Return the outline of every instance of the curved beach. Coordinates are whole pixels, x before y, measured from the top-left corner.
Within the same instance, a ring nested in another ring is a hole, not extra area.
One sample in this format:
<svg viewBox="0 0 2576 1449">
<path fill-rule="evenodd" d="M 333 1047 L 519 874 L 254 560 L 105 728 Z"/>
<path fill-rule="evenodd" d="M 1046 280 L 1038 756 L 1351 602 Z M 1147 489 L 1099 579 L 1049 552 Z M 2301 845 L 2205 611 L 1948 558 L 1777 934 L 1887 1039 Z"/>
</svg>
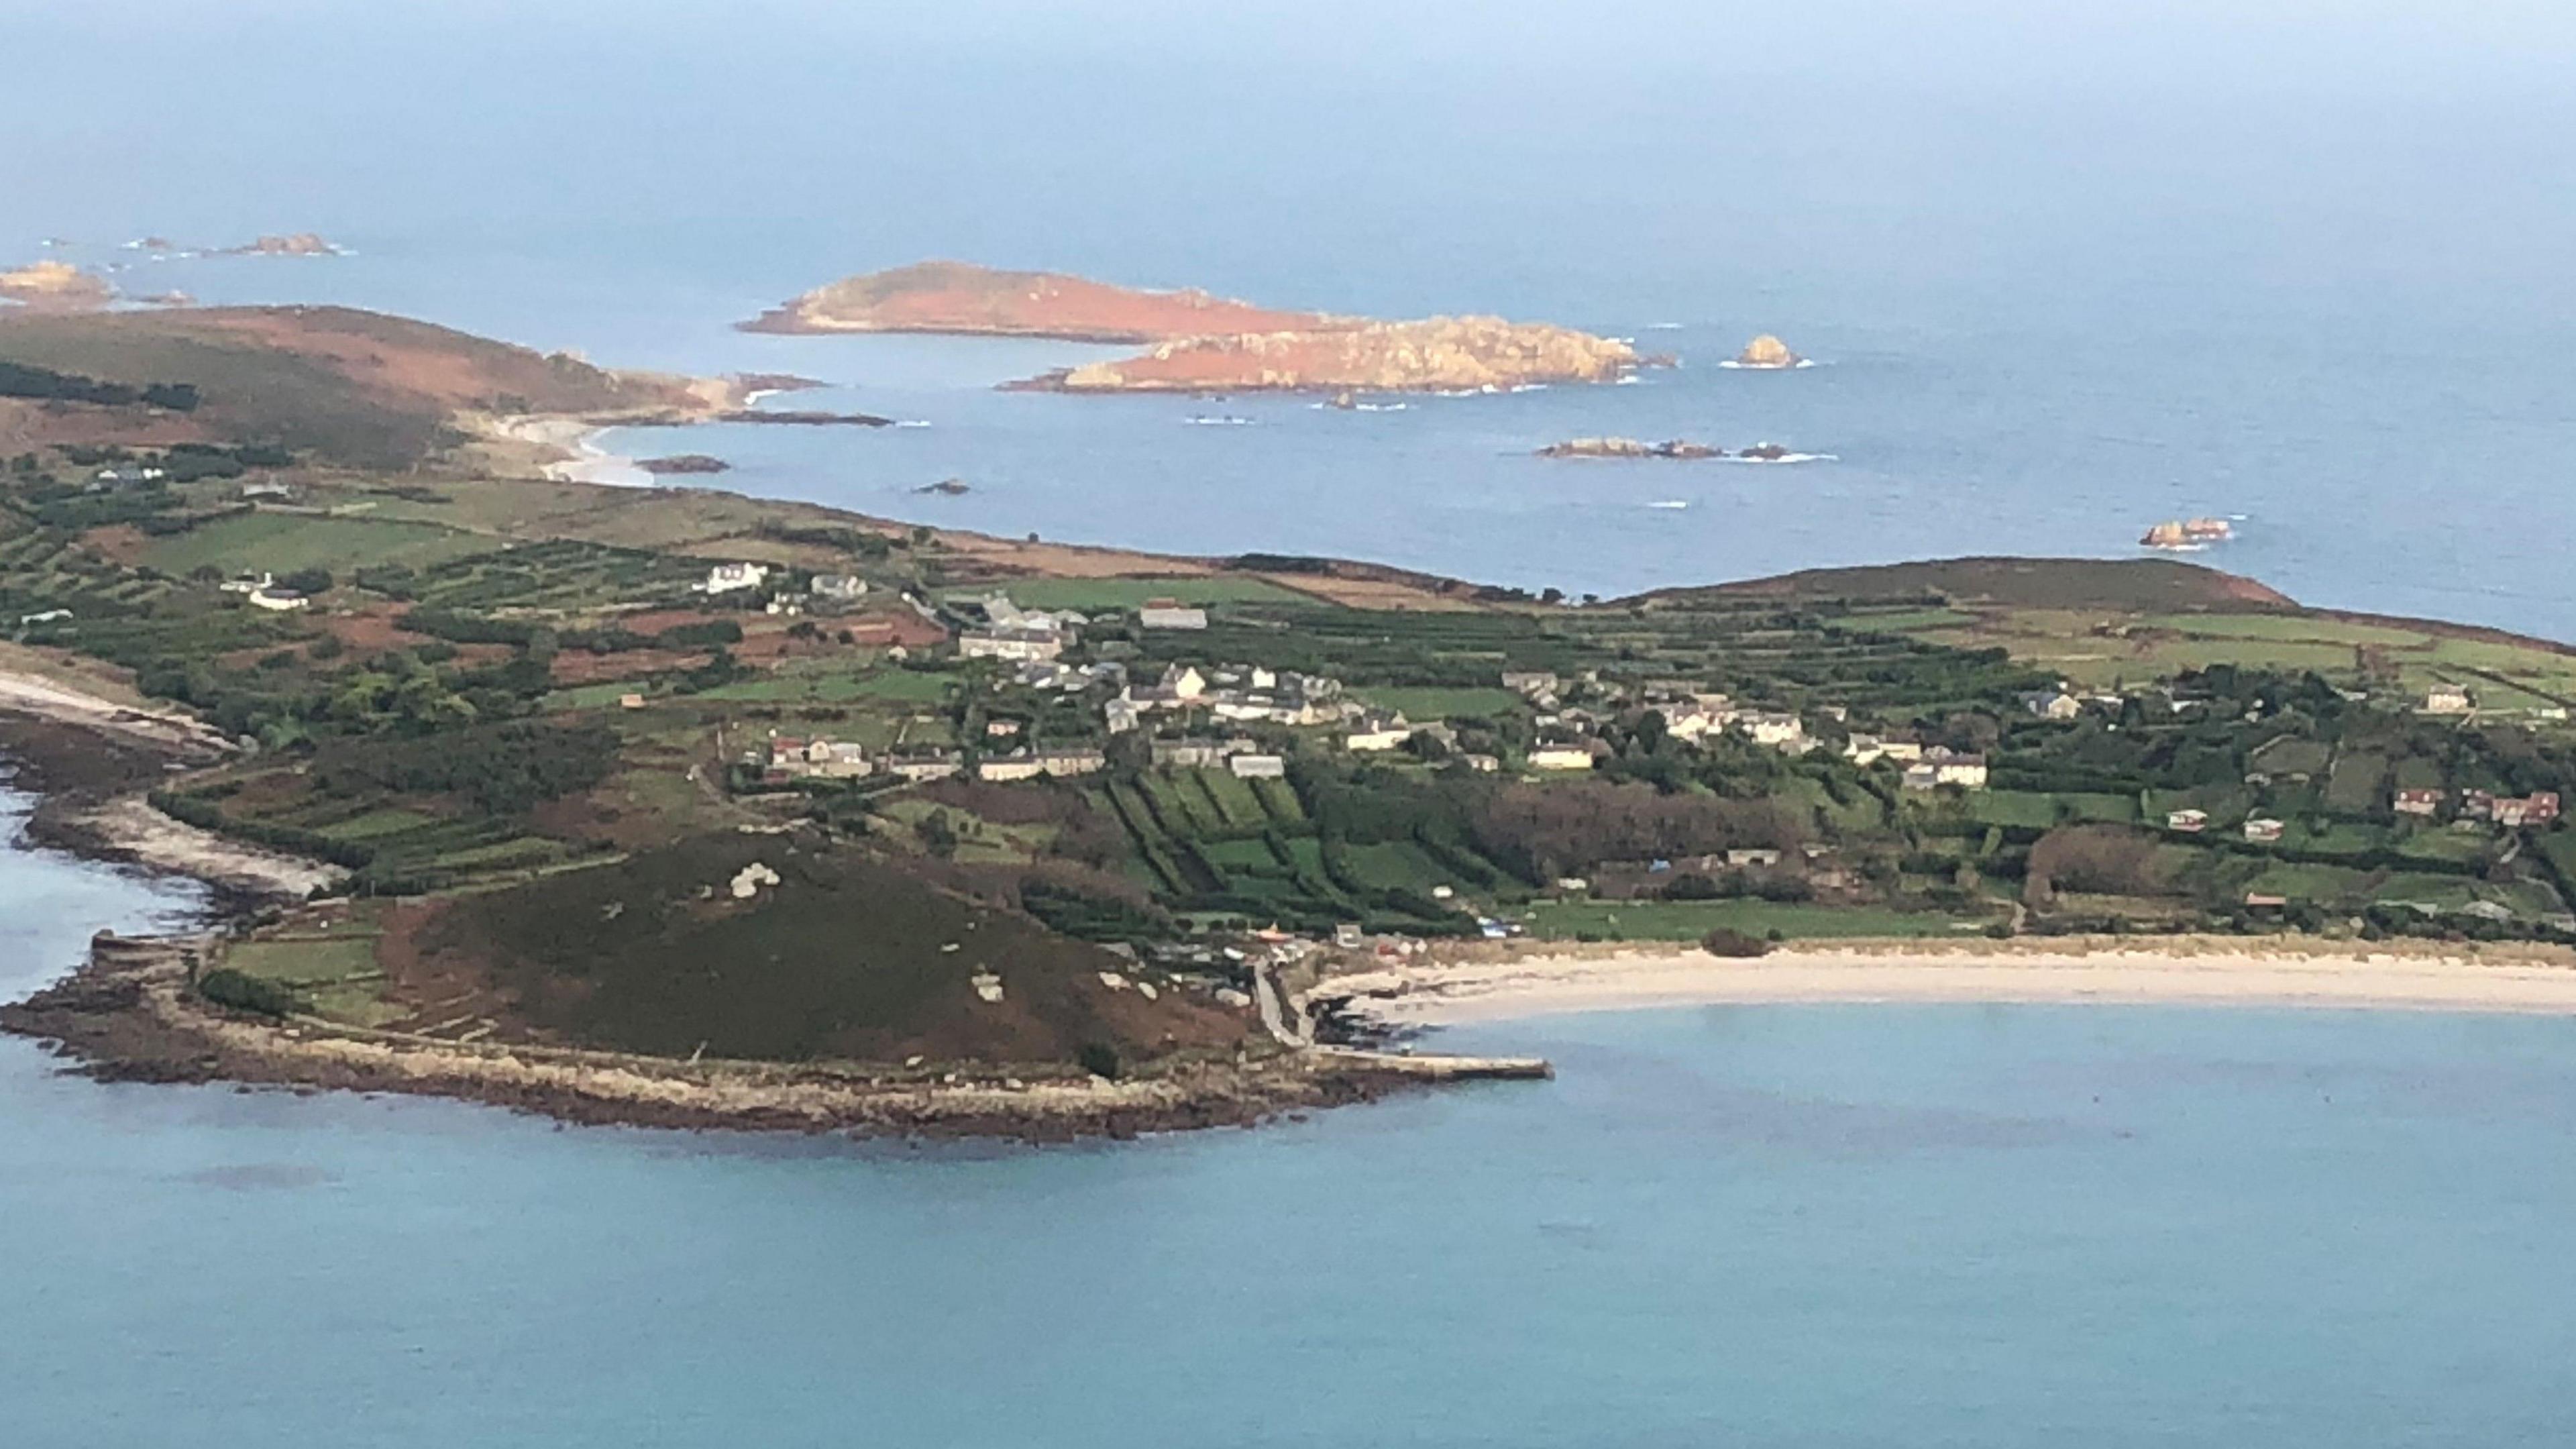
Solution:
<svg viewBox="0 0 2576 1449">
<path fill-rule="evenodd" d="M 1723 958 L 1681 945 L 1466 952 L 1328 977 L 1309 993 L 1317 1002 L 1346 998 L 1349 1015 L 1384 1028 L 1430 1027 L 1554 1014 L 1700 1005 L 1843 1003 L 1991 1003 L 2225 1006 L 2576 1014 L 2576 951 L 2527 944 L 2451 945 L 2309 941 L 2296 938 L 2172 937 L 2149 941 L 2104 937 L 2025 942 L 1854 942 L 1783 949 L 1759 958 Z"/>
</svg>

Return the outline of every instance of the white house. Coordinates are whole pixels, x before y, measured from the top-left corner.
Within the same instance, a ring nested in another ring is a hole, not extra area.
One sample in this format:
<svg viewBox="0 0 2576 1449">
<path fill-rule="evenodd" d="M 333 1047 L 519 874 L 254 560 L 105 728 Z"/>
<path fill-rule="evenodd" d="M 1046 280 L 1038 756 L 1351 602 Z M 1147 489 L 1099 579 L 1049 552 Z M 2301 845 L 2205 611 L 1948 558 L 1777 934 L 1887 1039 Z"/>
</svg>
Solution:
<svg viewBox="0 0 2576 1449">
<path fill-rule="evenodd" d="M 849 574 L 818 574 L 810 580 L 809 591 L 816 598 L 841 602 L 857 600 L 865 595 L 868 587 L 866 581 L 858 576 Z"/>
<path fill-rule="evenodd" d="M 249 594 L 270 589 L 275 581 L 272 573 L 262 572 L 255 577 L 245 574 L 226 579 L 219 586 L 220 592 L 242 594 Z"/>
<path fill-rule="evenodd" d="M 963 630 L 958 637 L 960 654 L 965 658 L 991 658 L 1023 662 L 1048 661 L 1059 657 L 1067 644 L 1061 631 L 1019 626 Z"/>
<path fill-rule="evenodd" d="M 1227 767 L 1235 777 L 1244 779 L 1265 778 L 1283 778 L 1285 771 L 1284 757 L 1273 754 L 1246 754 L 1235 754 L 1227 760 Z"/>
<path fill-rule="evenodd" d="M 1902 764 L 1912 764 L 1923 759 L 1923 747 L 1916 741 L 1889 739 L 1867 733 L 1853 733 L 1848 738 L 1842 754 L 1857 766 L 1866 767 L 1883 758 Z"/>
<path fill-rule="evenodd" d="M 718 565 L 710 569 L 706 580 L 700 587 L 700 591 L 712 595 L 753 590 L 759 588 L 766 582 L 769 572 L 767 566 L 755 563 L 744 562 Z"/>
<path fill-rule="evenodd" d="M 816 739 L 805 744 L 801 752 L 791 759 L 778 761 L 779 766 L 794 773 L 823 778 L 856 778 L 870 773 L 871 765 L 863 747 L 855 743 Z"/>
<path fill-rule="evenodd" d="M 1171 598 L 1155 598 L 1147 601 L 1138 611 L 1139 627 L 1151 630 L 1175 630 L 1196 631 L 1208 628 L 1208 616 L 1203 608 L 1186 606 Z"/>
<path fill-rule="evenodd" d="M 1982 754 L 1962 753 L 1936 748 L 1925 752 L 1921 760 L 1906 769 L 1903 780 L 1906 789 L 1928 790 L 1943 785 L 1952 785 L 1964 789 L 1984 789 L 1988 782 L 1987 760 Z"/>
<path fill-rule="evenodd" d="M 1553 745 L 1533 749 L 1527 757 L 1530 768 L 1542 770 L 1588 770 L 1593 767 L 1594 755 L 1590 747 L 1574 745 Z"/>
<path fill-rule="evenodd" d="M 2083 702 L 2061 686 L 2057 688 L 2025 693 L 2020 696 L 2021 702 L 2030 713 L 2041 718 L 2060 721 L 2072 720 L 2082 713 Z"/>
<path fill-rule="evenodd" d="M 1736 716 L 1732 724 L 1755 743 L 1770 746 L 1789 753 L 1802 753 L 1811 746 L 1801 719 L 1795 713 L 1747 712 Z"/>
<path fill-rule="evenodd" d="M 2446 683 L 2433 686 L 2427 690 L 2422 708 L 2425 713 L 2445 715 L 2467 713 L 2472 707 L 2472 700 L 2465 687 Z"/>
<path fill-rule="evenodd" d="M 2168 812 L 2166 823 L 2169 830 L 2181 833 L 2200 833 L 2206 829 L 2208 822 L 2207 812 L 2196 809 L 2180 809 Z"/>
<path fill-rule="evenodd" d="M 2282 839 L 2285 829 L 2284 821 L 2268 818 L 2253 818 L 2244 822 L 2243 829 L 2244 838 L 2249 842 L 2262 843 L 2276 842 Z"/>
<path fill-rule="evenodd" d="M 1414 729 L 1400 713 L 1389 716 L 1372 715 L 1364 718 L 1344 738 L 1345 748 L 1352 752 L 1383 752 L 1398 748 L 1414 735 Z"/>
<path fill-rule="evenodd" d="M 1155 740 L 1150 747 L 1151 762 L 1156 766 L 1166 768 L 1188 768 L 1213 767 L 1224 762 L 1232 751 L 1227 742 L 1211 740 Z"/>
<path fill-rule="evenodd" d="M 246 595 L 246 602 L 254 608 L 275 612 L 285 612 L 306 609 L 312 604 L 310 598 L 304 594 L 271 586 L 252 591 Z"/>
</svg>

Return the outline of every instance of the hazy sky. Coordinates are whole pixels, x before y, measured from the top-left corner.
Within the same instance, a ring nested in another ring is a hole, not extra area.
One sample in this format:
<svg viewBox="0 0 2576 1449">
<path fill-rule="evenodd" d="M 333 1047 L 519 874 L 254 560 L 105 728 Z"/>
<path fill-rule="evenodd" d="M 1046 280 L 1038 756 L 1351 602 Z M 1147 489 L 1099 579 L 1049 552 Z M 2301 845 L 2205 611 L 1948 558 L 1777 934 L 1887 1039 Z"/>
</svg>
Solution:
<svg viewBox="0 0 2576 1449">
<path fill-rule="evenodd" d="M 542 250 L 620 249 L 620 235 L 649 231 L 666 257 L 766 257 L 775 269 L 835 272 L 930 252 L 1264 288 L 1279 299 L 1377 306 L 1324 274 L 1344 264 L 1399 292 L 1443 268 L 1510 278 L 1596 264 L 1584 251 L 1538 239 L 1587 229 L 1669 254 L 1697 238 L 1756 272 L 1839 255 L 1853 271 L 2135 264 L 2184 274 L 2218 252 L 2302 279 L 2328 249 L 2338 276 L 2443 285 L 2463 276 L 2545 284 L 2576 240 L 2566 183 L 2576 165 L 2576 5 L 2563 0 L 2221 0 L 2072 4 L 2059 0 L 1809 0 L 1541 5 L 1328 0 L 1249 4 L 956 1 L 901 7 L 789 0 L 742 4 L 315 3 L 311 0 L 0 0 L 10 83 L 0 90 L 0 237 L 181 230 L 203 239 L 302 226 L 382 241 L 425 234 Z"/>
</svg>

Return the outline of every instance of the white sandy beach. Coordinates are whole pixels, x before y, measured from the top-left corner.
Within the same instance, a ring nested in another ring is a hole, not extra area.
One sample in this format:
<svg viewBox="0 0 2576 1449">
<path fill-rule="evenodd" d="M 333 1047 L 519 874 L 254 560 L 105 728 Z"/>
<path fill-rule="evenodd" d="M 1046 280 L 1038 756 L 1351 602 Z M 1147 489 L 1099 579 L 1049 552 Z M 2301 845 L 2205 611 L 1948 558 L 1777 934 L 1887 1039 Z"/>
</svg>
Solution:
<svg viewBox="0 0 2576 1449">
<path fill-rule="evenodd" d="M 2406 944 L 2185 937 L 2156 943 L 1958 943 L 1951 948 L 1906 942 L 1797 947 L 1754 959 L 1719 958 L 1683 946 L 1485 956 L 1386 965 L 1325 980 L 1311 997 L 1351 996 L 1355 1014 L 1392 1027 L 1435 1026 L 1548 1014 L 1715 1004 L 1992 1002 L 2277 1006 L 2576 1014 L 2576 957 L 2561 949 L 2524 946 L 2453 947 L 2441 952 Z"/>
<path fill-rule="evenodd" d="M 545 416 L 503 418 L 492 425 L 492 431 L 501 438 L 534 446 L 551 459 L 541 464 L 543 476 L 550 480 L 627 487 L 652 487 L 657 480 L 630 458 L 607 450 L 597 442 L 607 428 L 581 419 Z"/>
</svg>

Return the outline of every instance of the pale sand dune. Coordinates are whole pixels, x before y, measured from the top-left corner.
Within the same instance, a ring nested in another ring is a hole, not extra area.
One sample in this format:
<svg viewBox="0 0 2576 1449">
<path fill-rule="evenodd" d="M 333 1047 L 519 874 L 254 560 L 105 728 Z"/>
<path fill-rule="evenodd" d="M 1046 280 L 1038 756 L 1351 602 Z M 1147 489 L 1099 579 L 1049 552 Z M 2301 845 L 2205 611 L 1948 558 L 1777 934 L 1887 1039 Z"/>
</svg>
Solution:
<svg viewBox="0 0 2576 1449">
<path fill-rule="evenodd" d="M 2452 954 L 2357 942 L 2188 938 L 2100 947 L 1989 942 L 1936 945 L 1902 942 L 1782 950 L 1758 959 L 1723 959 L 1684 947 L 1466 958 L 1382 966 L 1325 980 L 1312 997 L 1352 996 L 1354 1012 L 1388 1026 L 1433 1026 L 1547 1014 L 1708 1004 L 2005 1002 L 2329 1007 L 2576 1014 L 2576 956 L 2549 947 L 2450 947 Z"/>
</svg>

